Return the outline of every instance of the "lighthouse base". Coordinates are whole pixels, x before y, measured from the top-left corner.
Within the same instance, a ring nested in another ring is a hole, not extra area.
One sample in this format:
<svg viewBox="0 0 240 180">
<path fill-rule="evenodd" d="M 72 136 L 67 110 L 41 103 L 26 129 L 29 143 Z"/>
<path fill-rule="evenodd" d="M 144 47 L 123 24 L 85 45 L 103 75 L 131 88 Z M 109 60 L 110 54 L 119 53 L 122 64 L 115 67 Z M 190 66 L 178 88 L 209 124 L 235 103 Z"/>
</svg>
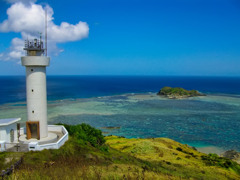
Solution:
<svg viewBox="0 0 240 180">
<path fill-rule="evenodd" d="M 68 132 L 63 125 L 48 125 L 48 137 L 46 138 L 40 138 L 40 140 L 34 139 L 27 139 L 26 135 L 26 130 L 24 131 L 25 133 L 22 133 L 19 140 L 20 141 L 24 144 L 28 144 L 28 150 L 31 151 L 40 151 L 44 149 L 59 149 L 68 139 Z"/>
<path fill-rule="evenodd" d="M 34 142 L 38 142 L 39 145 L 42 144 L 54 143 L 55 142 L 58 140 L 58 136 L 57 133 L 53 132 L 48 132 L 48 136 L 44 138 L 38 139 L 34 138 L 28 139 L 26 134 L 21 135 L 19 138 L 19 142 L 27 143 Z"/>
</svg>

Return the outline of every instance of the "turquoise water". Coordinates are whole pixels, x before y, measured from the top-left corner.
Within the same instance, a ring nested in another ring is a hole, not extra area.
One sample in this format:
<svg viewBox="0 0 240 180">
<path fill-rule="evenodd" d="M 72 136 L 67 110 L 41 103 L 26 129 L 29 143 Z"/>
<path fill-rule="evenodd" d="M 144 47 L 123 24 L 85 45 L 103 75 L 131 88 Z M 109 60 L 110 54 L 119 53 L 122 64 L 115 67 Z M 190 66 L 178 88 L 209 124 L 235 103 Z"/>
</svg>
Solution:
<svg viewBox="0 0 240 180">
<path fill-rule="evenodd" d="M 128 94 L 79 99 L 67 99 L 63 100 L 49 101 L 48 106 L 48 114 L 49 124 L 60 123 L 74 124 L 87 123 L 102 130 L 105 135 L 115 135 L 124 136 L 128 138 L 138 138 L 167 137 L 177 141 L 198 147 L 211 146 L 217 147 L 226 150 L 231 149 L 240 150 L 239 140 L 240 136 L 239 130 L 240 124 L 240 95 L 211 95 L 177 100 L 160 97 L 152 93 L 143 93 L 141 94 Z M 24 122 L 26 119 L 26 107 L 25 103 L 13 103 L 0 106 L 0 118 L 15 117 L 21 116 Z M 121 127 L 116 129 L 109 129 L 104 127 Z"/>
<path fill-rule="evenodd" d="M 132 138 L 167 137 L 177 141 L 198 147 L 209 147 L 213 150 L 219 149 L 223 150 L 234 149 L 240 151 L 240 135 L 239 131 L 240 123 L 240 77 L 169 77 L 147 76 L 48 76 L 47 81 L 48 105 L 48 118 L 49 124 L 59 123 L 76 124 L 84 122 L 100 129 L 107 135 L 112 134 Z M 23 126 L 26 121 L 26 101 L 25 76 L 0 76 L 0 94 L 2 95 L 0 99 L 0 118 L 6 118 L 21 117 Z M 163 98 L 156 96 L 156 92 L 160 90 L 163 86 L 182 87 L 188 89 L 196 89 L 206 94 L 208 96 L 177 100 Z M 121 127 L 113 130 L 105 127 Z"/>
</svg>

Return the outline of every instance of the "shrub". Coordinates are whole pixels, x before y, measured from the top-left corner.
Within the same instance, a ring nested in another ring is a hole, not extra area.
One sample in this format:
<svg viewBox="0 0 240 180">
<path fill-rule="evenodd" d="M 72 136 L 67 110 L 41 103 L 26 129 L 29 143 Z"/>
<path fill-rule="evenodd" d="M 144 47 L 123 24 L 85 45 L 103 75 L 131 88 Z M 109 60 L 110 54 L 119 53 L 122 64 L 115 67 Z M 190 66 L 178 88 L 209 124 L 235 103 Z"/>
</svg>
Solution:
<svg viewBox="0 0 240 180">
<path fill-rule="evenodd" d="M 177 157 L 176 160 L 181 160 L 181 158 L 179 157 Z"/>
<path fill-rule="evenodd" d="M 178 147 L 175 149 L 182 152 L 183 151 L 182 148 Z"/>
<path fill-rule="evenodd" d="M 4 164 L 5 160 L 6 154 L 5 152 L 0 152 L 0 170 L 3 170 L 4 166 L 5 162 Z"/>
<path fill-rule="evenodd" d="M 101 130 L 96 129 L 87 124 L 83 123 L 81 124 L 76 125 L 58 124 L 60 125 L 64 125 L 65 127 L 68 131 L 70 136 L 71 136 L 80 144 L 86 144 L 88 141 L 92 146 L 97 147 L 98 147 L 104 144 L 105 142 L 104 136 L 102 134 Z"/>
<path fill-rule="evenodd" d="M 213 166 L 219 166 L 227 169 L 231 169 L 238 173 L 239 175 L 240 173 L 240 165 L 237 163 L 231 160 L 226 158 L 220 157 L 216 154 L 211 154 L 211 153 L 206 156 L 201 156 L 202 160 L 204 161 L 206 165 Z"/>
</svg>

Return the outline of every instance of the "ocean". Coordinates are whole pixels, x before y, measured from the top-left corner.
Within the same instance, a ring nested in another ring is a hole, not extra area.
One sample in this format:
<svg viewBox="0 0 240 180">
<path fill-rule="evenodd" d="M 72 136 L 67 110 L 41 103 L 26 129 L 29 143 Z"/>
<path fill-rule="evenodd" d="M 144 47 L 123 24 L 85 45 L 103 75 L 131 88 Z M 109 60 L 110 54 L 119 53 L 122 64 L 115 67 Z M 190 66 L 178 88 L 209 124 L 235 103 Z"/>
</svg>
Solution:
<svg viewBox="0 0 240 180">
<path fill-rule="evenodd" d="M 240 77 L 179 77 L 141 76 L 47 76 L 47 82 L 48 104 L 48 118 L 49 124 L 59 123 L 76 124 L 84 122 L 102 130 L 105 135 L 115 135 L 124 136 L 128 138 L 142 138 L 165 137 L 173 139 L 182 143 L 191 145 L 199 148 L 210 147 L 218 152 L 230 149 L 234 149 L 240 151 L 240 135 L 239 131 L 240 125 Z M 0 82 L 1 86 L 0 91 L 1 95 L 0 102 L 0 118 L 21 117 L 23 125 L 26 120 L 26 111 L 25 76 L 0 76 Z M 163 86 L 182 87 L 189 90 L 194 89 L 206 94 L 207 96 L 176 100 L 157 96 L 156 94 Z"/>
</svg>

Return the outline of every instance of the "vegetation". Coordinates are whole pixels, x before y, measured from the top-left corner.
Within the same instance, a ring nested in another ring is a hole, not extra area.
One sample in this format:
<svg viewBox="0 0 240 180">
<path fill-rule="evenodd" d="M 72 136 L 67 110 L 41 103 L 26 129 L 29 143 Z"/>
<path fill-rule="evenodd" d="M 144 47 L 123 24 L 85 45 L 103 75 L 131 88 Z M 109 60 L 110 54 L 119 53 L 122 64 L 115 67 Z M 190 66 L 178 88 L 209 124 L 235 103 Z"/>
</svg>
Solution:
<svg viewBox="0 0 240 180">
<path fill-rule="evenodd" d="M 20 159 L 23 154 L 24 153 L 16 153 L 4 152 L 0 152 L 0 173 L 3 169 L 4 170 L 8 168 L 13 164 Z"/>
<path fill-rule="evenodd" d="M 190 97 L 197 96 L 201 96 L 204 95 L 200 93 L 196 90 L 189 90 L 191 91 L 182 88 L 176 87 L 175 88 L 169 87 L 164 87 L 156 94 L 158 95 L 162 95 L 166 96 L 170 98 L 177 98 Z"/>
<path fill-rule="evenodd" d="M 28 152 L 23 155 L 24 160 L 20 169 L 7 178 L 12 179 L 219 179 L 240 179 L 239 165 L 231 160 L 225 158 L 221 158 L 215 155 L 207 155 L 199 152 L 190 147 L 166 138 L 138 139 L 127 139 L 123 137 L 111 136 L 103 138 L 101 131 L 97 130 L 86 124 L 72 126 L 65 125 L 71 135 L 69 139 L 59 150 L 45 150 L 38 152 Z M 8 153 L 0 153 L 1 161 L 6 157 Z"/>
<path fill-rule="evenodd" d="M 84 144 L 89 143 L 94 147 L 98 147 L 102 146 L 105 142 L 104 136 L 102 134 L 101 130 L 96 129 L 87 124 L 83 123 L 82 124 L 76 125 L 58 124 L 59 125 L 64 125 L 67 130 L 68 131 L 70 136 L 72 136 L 74 140 L 80 144 Z"/>
<path fill-rule="evenodd" d="M 115 149 L 119 150 L 130 155 L 139 159 L 147 161 L 159 172 L 170 175 L 172 179 L 180 179 L 179 176 L 183 179 L 223 179 L 240 179 L 239 164 L 230 160 L 226 158 L 222 158 L 215 155 L 213 159 L 211 154 L 209 155 L 196 151 L 195 148 L 192 148 L 186 145 L 181 144 L 170 139 L 164 138 L 140 139 L 127 139 L 114 136 L 110 137 L 106 137 L 108 144 Z M 213 162 L 215 163 L 209 163 L 209 161 Z"/>
<path fill-rule="evenodd" d="M 229 159 L 222 157 L 220 157 L 216 154 L 211 154 L 210 152 L 210 154 L 206 156 L 207 155 L 201 156 L 201 157 L 205 164 L 209 166 L 217 166 L 222 167 L 228 169 L 230 169 L 238 173 L 239 175 L 240 173 L 240 165 L 237 163 L 233 161 L 232 161 Z"/>
</svg>

